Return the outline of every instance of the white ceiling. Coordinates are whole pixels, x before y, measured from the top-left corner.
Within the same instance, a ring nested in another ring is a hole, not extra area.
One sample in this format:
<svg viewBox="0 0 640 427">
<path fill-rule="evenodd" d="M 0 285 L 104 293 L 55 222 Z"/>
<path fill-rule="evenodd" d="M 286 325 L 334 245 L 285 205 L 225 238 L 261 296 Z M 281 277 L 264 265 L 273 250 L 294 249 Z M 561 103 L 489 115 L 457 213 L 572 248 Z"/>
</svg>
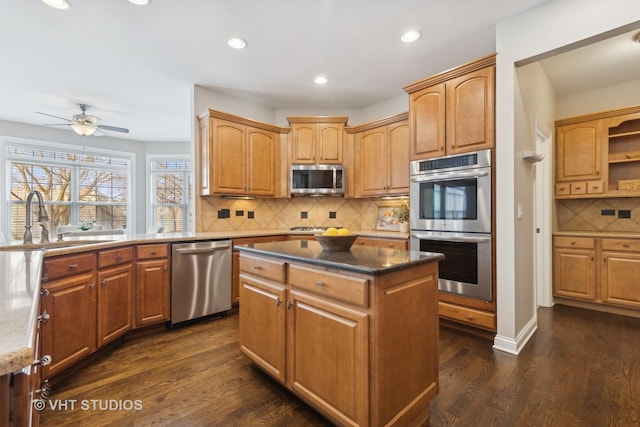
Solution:
<svg viewBox="0 0 640 427">
<path fill-rule="evenodd" d="M 495 48 L 494 24 L 548 1 L 544 0 L 313 0 L 279 0 L 270 2 L 262 0 L 151 0 L 149 7 L 136 6 L 125 0 L 70 0 L 73 7 L 66 11 L 54 10 L 38 0 L 3 0 L 0 22 L 0 48 L 2 63 L 0 70 L 0 119 L 41 125 L 58 121 L 34 113 L 40 111 L 68 118 L 79 112 L 76 103 L 88 103 L 103 124 L 130 128 L 130 134 L 109 134 L 143 141 L 186 141 L 190 139 L 191 113 L 191 87 L 196 84 L 276 109 L 343 108 L 360 108 L 402 93 L 403 86 L 414 81 L 492 52 Z M 413 44 L 403 44 L 398 37 L 409 28 L 421 30 L 423 37 Z M 225 42 L 229 36 L 241 36 L 249 42 L 246 50 L 231 50 Z M 311 81 L 320 72 L 330 78 L 327 85 L 318 88 Z M 546 69 L 559 77 L 566 65 L 549 62 Z M 569 77 L 564 89 L 577 81 Z"/>
</svg>

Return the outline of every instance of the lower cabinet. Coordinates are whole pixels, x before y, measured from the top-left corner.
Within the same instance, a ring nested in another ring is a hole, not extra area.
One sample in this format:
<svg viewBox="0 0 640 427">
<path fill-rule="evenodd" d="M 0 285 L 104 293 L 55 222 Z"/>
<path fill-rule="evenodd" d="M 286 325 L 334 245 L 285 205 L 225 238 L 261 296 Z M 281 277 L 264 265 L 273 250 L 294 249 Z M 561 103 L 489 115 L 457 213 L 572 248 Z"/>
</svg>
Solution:
<svg viewBox="0 0 640 427">
<path fill-rule="evenodd" d="M 606 311 L 606 307 L 615 307 L 633 309 L 640 309 L 640 283 L 638 279 L 640 275 L 640 239 L 627 239 L 573 236 L 553 236 L 553 286 L 554 296 L 595 303 Z"/>
<path fill-rule="evenodd" d="M 121 336 L 132 328 L 132 301 L 133 279 L 133 248 L 129 246 L 98 252 L 98 281 L 97 314 L 97 343 L 99 347 Z"/>
<path fill-rule="evenodd" d="M 135 310 L 135 327 L 145 326 L 170 320 L 170 265 L 169 246 L 165 244 L 151 244 L 136 246 L 136 263 Z"/>
<path fill-rule="evenodd" d="M 400 239 L 369 237 L 358 237 L 354 243 L 354 245 L 363 246 L 370 246 L 384 248 L 400 249 L 407 250 L 409 245 L 407 239 Z"/>
<path fill-rule="evenodd" d="M 281 259 L 262 256 L 247 255 L 240 252 L 240 348 L 257 365 L 336 424 L 354 426 L 418 425 L 428 419 L 429 402 L 436 395 L 438 388 L 437 264 L 405 270 L 383 276 L 371 276 L 303 264 L 285 262 Z"/>
</svg>

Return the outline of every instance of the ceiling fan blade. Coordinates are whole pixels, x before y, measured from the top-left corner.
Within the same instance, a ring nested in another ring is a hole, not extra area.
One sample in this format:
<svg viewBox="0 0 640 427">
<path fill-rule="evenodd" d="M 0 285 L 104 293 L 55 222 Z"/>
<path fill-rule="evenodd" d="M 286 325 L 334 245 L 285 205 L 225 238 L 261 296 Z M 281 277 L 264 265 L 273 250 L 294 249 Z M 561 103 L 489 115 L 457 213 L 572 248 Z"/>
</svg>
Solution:
<svg viewBox="0 0 640 427">
<path fill-rule="evenodd" d="M 101 129 L 116 132 L 129 133 L 129 129 L 124 128 L 120 127 L 111 126 L 105 125 L 97 125 L 98 128 Z"/>
<path fill-rule="evenodd" d="M 46 113 L 41 112 L 37 112 L 35 113 L 40 114 L 55 118 L 69 122 L 71 122 L 73 121 L 66 118 L 64 118 L 57 116 Z"/>
<path fill-rule="evenodd" d="M 51 127 L 62 126 L 69 126 L 72 124 L 70 123 L 65 123 L 61 124 L 44 124 L 43 126 Z"/>
</svg>

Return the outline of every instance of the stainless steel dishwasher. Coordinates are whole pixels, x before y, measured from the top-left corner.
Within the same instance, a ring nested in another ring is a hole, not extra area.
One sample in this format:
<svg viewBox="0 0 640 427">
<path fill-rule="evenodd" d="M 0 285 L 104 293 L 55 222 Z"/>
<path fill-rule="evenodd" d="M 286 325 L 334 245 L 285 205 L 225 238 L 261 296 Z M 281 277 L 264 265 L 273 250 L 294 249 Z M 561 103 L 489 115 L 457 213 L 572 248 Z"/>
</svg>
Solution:
<svg viewBox="0 0 640 427">
<path fill-rule="evenodd" d="M 231 308 L 231 282 L 232 240 L 172 244 L 171 325 L 205 316 L 225 312 Z"/>
</svg>

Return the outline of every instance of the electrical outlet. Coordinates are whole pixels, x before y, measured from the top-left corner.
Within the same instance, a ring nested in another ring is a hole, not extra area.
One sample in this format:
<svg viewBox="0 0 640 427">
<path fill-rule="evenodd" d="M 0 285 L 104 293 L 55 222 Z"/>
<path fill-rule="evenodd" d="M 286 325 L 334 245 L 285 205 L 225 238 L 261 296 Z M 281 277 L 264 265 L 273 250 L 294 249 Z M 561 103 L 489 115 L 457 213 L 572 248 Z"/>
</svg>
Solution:
<svg viewBox="0 0 640 427">
<path fill-rule="evenodd" d="M 244 216 L 244 211 L 242 210 L 236 210 L 235 212 L 235 216 Z"/>
<path fill-rule="evenodd" d="M 300 215 L 301 219 L 307 219 L 308 217 L 308 212 L 306 211 L 301 211 Z"/>
<path fill-rule="evenodd" d="M 253 219 L 255 218 L 255 214 L 254 211 L 248 211 L 247 214 L 247 218 L 249 219 Z"/>
<path fill-rule="evenodd" d="M 230 209 L 222 209 L 218 210 L 218 219 L 221 219 L 230 218 Z"/>
<path fill-rule="evenodd" d="M 623 218 L 627 219 L 631 218 L 631 211 L 629 210 L 619 210 L 618 213 L 618 218 Z"/>
<path fill-rule="evenodd" d="M 601 215 L 604 216 L 615 216 L 615 209 L 602 209 L 601 211 Z"/>
<path fill-rule="evenodd" d="M 329 214 L 329 218 L 331 219 L 335 219 L 337 218 L 337 214 L 336 212 L 330 211 Z"/>
</svg>

